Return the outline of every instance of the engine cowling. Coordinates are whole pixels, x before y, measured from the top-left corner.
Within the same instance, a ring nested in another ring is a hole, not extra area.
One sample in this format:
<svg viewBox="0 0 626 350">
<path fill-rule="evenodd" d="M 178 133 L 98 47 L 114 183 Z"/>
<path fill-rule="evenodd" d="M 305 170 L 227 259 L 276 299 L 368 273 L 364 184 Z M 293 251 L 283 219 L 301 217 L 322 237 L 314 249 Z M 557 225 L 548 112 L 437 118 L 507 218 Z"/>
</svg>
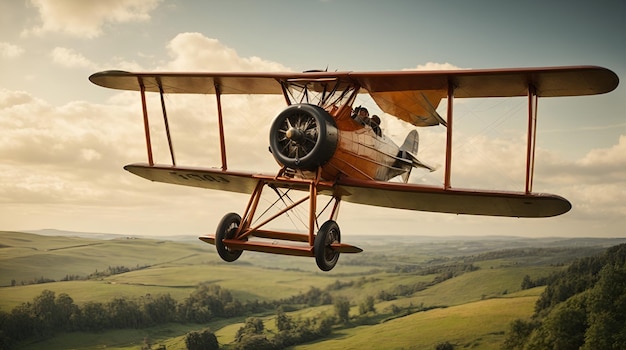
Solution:
<svg viewBox="0 0 626 350">
<path fill-rule="evenodd" d="M 270 149 L 274 157 L 279 163 L 292 169 L 313 170 L 327 162 L 334 155 L 338 142 L 338 132 L 336 124 L 331 115 L 319 106 L 308 104 L 294 104 L 282 111 L 273 121 L 270 130 Z"/>
</svg>

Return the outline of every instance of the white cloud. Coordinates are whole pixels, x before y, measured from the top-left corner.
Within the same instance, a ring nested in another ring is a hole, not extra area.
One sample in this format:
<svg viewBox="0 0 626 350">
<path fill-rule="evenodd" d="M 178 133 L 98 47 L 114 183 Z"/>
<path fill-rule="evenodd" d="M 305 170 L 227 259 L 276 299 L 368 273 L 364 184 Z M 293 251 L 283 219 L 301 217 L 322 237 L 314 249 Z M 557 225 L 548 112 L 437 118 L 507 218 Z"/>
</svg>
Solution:
<svg viewBox="0 0 626 350">
<path fill-rule="evenodd" d="M 210 71 L 289 71 L 289 69 L 278 63 L 265 60 L 258 57 L 240 57 L 234 49 L 224 45 L 216 39 L 209 38 L 200 33 L 180 33 L 168 43 L 167 48 L 172 59 L 165 67 L 160 67 L 159 69 L 167 70 Z"/>
<path fill-rule="evenodd" d="M 404 70 L 455 70 L 468 69 L 466 68 L 461 68 L 452 64 L 447 62 L 443 63 L 431 62 L 426 62 L 428 63 L 418 65 L 414 68 Z"/>
<path fill-rule="evenodd" d="M 626 135 L 621 135 L 617 144 L 605 149 L 594 149 L 582 158 L 574 162 L 571 167 L 564 175 L 568 177 L 569 190 L 574 198 L 579 198 L 579 202 L 586 213 L 598 214 L 601 218 L 611 214 L 616 214 L 622 217 L 626 217 Z"/>
<path fill-rule="evenodd" d="M 38 216 L 56 214 L 48 222 L 59 222 L 64 228 L 79 224 L 79 220 L 72 220 L 72 213 L 81 212 L 93 227 L 149 227 L 156 233 L 175 232 L 204 232 L 211 229 L 224 212 L 242 210 L 247 198 L 231 194 L 153 183 L 126 173 L 120 168 L 125 164 L 145 161 L 146 154 L 139 93 L 111 91 L 112 96 L 104 105 L 77 101 L 56 107 L 25 92 L 0 89 L 0 129 L 4 131 L 0 143 L 0 204 L 9 210 L 0 210 L 0 220 L 22 228 L 30 223 L 20 216 L 28 210 Z M 560 194 L 571 200 L 578 215 L 594 218 L 626 217 L 626 155 L 626 135 L 613 147 L 593 150 L 576 162 L 566 162 L 556 154 L 538 148 L 536 190 Z M 525 147 L 524 130 L 514 133 L 487 129 L 471 134 L 462 132 L 464 120 L 460 115 L 455 132 L 452 177 L 453 187 L 466 187 L 523 190 Z M 267 148 L 269 122 L 285 106 L 282 97 L 228 95 L 223 98 L 229 170 L 276 172 L 277 167 Z M 220 166 L 215 96 L 167 95 L 166 102 L 178 165 Z M 196 71 L 289 71 L 284 65 L 257 57 L 242 57 L 232 48 L 198 33 L 181 33 L 166 44 L 171 59 L 153 70 Z M 170 162 L 158 95 L 147 94 L 156 162 Z M 445 134 L 443 129 L 421 130 L 420 158 L 429 163 L 444 164 Z M 56 64 L 94 69 L 96 64 L 74 49 L 58 47 L 50 54 Z M 400 143 L 409 129 L 390 117 L 385 129 Z M 124 63 L 124 58 L 114 58 L 114 68 L 141 68 L 136 63 Z M 443 168 L 436 172 L 425 175 L 433 184 L 441 184 Z M 448 64 L 427 63 L 416 69 L 457 68 Z M 344 223 L 358 225 L 348 207 Z M 137 207 L 136 216 L 120 208 Z M 398 212 L 394 217 L 404 218 L 415 213 Z M 483 122 L 472 115 L 465 123 Z M 437 216 L 436 220 L 456 218 L 452 216 Z M 109 215 L 106 220 L 99 218 L 102 213 Z M 116 220 L 123 220 L 125 224 L 115 225 Z M 489 123 L 499 125 L 498 119 Z M 98 209 L 87 210 L 87 205 Z"/>
<path fill-rule="evenodd" d="M 576 163 L 582 167 L 595 168 L 602 167 L 604 171 L 615 168 L 626 172 L 626 135 L 621 135 L 617 144 L 607 149 L 593 149 L 584 157 L 578 161 Z"/>
<path fill-rule="evenodd" d="M 145 69 L 139 64 L 132 61 L 126 61 L 118 57 L 113 58 L 111 63 L 103 66 L 91 60 L 81 53 L 76 51 L 75 49 L 63 47 L 55 47 L 50 53 L 49 55 L 52 60 L 52 63 L 67 68 L 71 68 L 86 69 L 93 72 L 108 69 L 116 69 L 130 71 L 142 71 Z"/>
<path fill-rule="evenodd" d="M 141 133 L 141 129 L 128 115 L 134 115 L 134 109 L 127 106 L 106 106 L 90 104 L 83 102 L 73 102 L 59 107 L 53 106 L 26 93 L 0 90 L 0 128 L 3 132 L 0 141 L 0 156 L 2 160 L 0 175 L 0 192 L 4 203 L 32 201 L 36 203 L 75 201 L 93 201 L 93 193 L 99 193 L 106 197 L 111 195 L 109 190 L 118 187 L 112 180 L 114 172 L 127 157 L 137 156 L 141 149 L 141 142 L 133 135 Z"/>
<path fill-rule="evenodd" d="M 57 47 L 52 50 L 50 55 L 54 63 L 65 67 L 72 68 L 87 68 L 97 70 L 97 65 L 91 61 L 81 54 L 72 49 L 68 48 L 61 47 Z"/>
<path fill-rule="evenodd" d="M 58 32 L 77 37 L 92 38 L 101 35 L 105 25 L 111 23 L 125 23 L 137 21 L 146 21 L 150 19 L 150 14 L 158 5 L 161 0 L 118 0 L 96 1 L 68 0 L 31 0 L 31 4 L 38 10 L 41 24 L 25 31 L 26 35 L 32 34 L 39 35 L 49 32 Z"/>
<path fill-rule="evenodd" d="M 19 57 L 23 54 L 25 50 L 21 47 L 10 43 L 4 42 L 0 42 L 0 57 L 9 58 L 15 58 Z"/>
<path fill-rule="evenodd" d="M 0 89 L 0 110 L 11 108 L 17 108 L 17 107 L 28 103 L 34 100 L 32 96 L 26 92 L 22 91 L 10 91 L 6 89 Z"/>
<path fill-rule="evenodd" d="M 25 92 L 0 90 L 0 129 L 4 131 L 0 143 L 0 157 L 3 161 L 0 170 L 0 190 L 4 203 L 114 203 L 120 192 L 125 192 L 124 197 L 133 197 L 132 203 L 153 203 L 165 193 L 175 197 L 187 192 L 174 186 L 167 186 L 156 191 L 146 191 L 141 185 L 154 189 L 153 184 L 132 176 L 120 169 L 124 164 L 146 161 L 146 153 L 139 95 L 135 92 L 116 92 L 106 105 L 76 101 L 60 106 L 54 106 Z M 259 171 L 265 169 L 275 170 L 275 163 L 267 150 L 266 143 L 268 124 L 272 116 L 285 105 L 282 97 L 254 96 L 229 96 L 223 97 L 229 168 L 234 169 Z M 215 98 L 211 96 L 167 95 L 166 101 L 177 160 L 184 165 L 220 166 Z M 225 70 L 229 64 L 232 69 L 265 70 L 272 68 L 285 70 L 280 64 L 256 58 L 241 58 L 233 50 L 212 39 L 196 34 L 181 34 L 170 42 L 173 59 L 166 69 L 198 70 L 204 60 L 218 62 L 213 68 Z M 170 163 L 158 94 L 147 94 L 155 162 Z M 65 66 L 98 69 L 97 65 L 73 49 L 57 47 L 50 54 L 54 63 Z M 241 145 L 249 144 L 252 139 L 258 146 L 241 153 Z M 29 175 L 16 177 L 15 168 Z M 125 62 L 120 58 L 115 58 L 115 62 Z M 269 118 L 257 118 L 260 113 Z"/>
</svg>

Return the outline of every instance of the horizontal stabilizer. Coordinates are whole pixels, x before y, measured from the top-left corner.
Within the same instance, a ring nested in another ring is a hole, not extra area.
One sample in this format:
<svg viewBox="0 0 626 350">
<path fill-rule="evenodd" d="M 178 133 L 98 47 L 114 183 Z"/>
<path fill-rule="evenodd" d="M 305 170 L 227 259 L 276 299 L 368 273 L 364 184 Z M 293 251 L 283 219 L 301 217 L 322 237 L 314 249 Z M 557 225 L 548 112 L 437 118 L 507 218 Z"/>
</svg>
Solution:
<svg viewBox="0 0 626 350">
<path fill-rule="evenodd" d="M 416 130 L 412 130 L 406 137 L 404 142 L 400 148 L 401 158 L 407 159 L 411 161 L 412 167 L 418 167 L 425 168 L 432 172 L 436 170 L 437 168 L 429 165 L 419 160 L 417 156 L 419 145 L 419 135 Z"/>
<path fill-rule="evenodd" d="M 416 158 L 416 156 L 410 153 L 408 153 L 409 157 L 411 158 L 413 167 L 419 167 L 427 169 L 431 172 L 433 172 L 437 170 L 439 168 L 436 166 L 432 166 L 423 162 Z"/>
</svg>

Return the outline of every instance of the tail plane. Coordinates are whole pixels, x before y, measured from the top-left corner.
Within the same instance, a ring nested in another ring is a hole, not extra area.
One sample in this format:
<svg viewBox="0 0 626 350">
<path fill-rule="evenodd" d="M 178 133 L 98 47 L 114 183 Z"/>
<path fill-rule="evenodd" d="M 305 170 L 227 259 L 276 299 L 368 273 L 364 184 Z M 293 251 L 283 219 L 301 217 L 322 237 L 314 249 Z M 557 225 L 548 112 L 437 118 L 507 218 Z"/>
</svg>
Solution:
<svg viewBox="0 0 626 350">
<path fill-rule="evenodd" d="M 431 166 L 419 160 L 417 156 L 419 145 L 419 135 L 416 130 L 412 130 L 406 137 L 404 142 L 399 150 L 399 157 L 411 161 L 411 165 L 406 172 L 401 175 L 403 182 L 407 183 L 411 172 L 412 168 L 417 167 L 425 168 L 432 172 L 436 170 L 436 167 Z"/>
</svg>

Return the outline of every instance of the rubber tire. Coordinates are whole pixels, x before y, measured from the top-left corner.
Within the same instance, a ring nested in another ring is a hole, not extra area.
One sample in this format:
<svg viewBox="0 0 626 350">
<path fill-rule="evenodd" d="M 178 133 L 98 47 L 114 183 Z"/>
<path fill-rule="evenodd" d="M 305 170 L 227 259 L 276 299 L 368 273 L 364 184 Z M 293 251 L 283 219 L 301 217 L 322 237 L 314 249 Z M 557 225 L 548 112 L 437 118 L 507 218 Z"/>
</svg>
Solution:
<svg viewBox="0 0 626 350">
<path fill-rule="evenodd" d="M 272 123 L 269 136 L 270 150 L 277 162 L 283 165 L 293 169 L 315 170 L 318 166 L 325 164 L 334 154 L 337 148 L 338 142 L 338 130 L 335 122 L 331 115 L 319 106 L 308 104 L 295 104 L 288 107 L 279 114 Z M 308 147 L 306 154 L 295 157 L 284 152 L 286 146 L 285 141 L 281 136 L 285 131 L 285 124 L 287 119 L 291 119 L 302 120 L 303 118 L 314 119 L 317 126 L 317 133 L 315 143 L 312 147 Z"/>
<path fill-rule="evenodd" d="M 334 268 L 338 261 L 340 253 L 333 250 L 330 246 L 330 244 L 341 241 L 339 226 L 334 220 L 328 220 L 320 228 L 315 238 L 314 245 L 314 253 L 317 265 L 322 271 L 329 271 Z"/>
<path fill-rule="evenodd" d="M 221 220 L 217 227 L 215 239 L 215 243 L 218 254 L 225 262 L 232 262 L 238 259 L 244 251 L 242 250 L 232 250 L 226 247 L 222 242 L 223 239 L 232 239 L 236 233 L 238 228 L 241 223 L 241 218 L 239 214 L 235 213 L 227 213 Z"/>
</svg>

